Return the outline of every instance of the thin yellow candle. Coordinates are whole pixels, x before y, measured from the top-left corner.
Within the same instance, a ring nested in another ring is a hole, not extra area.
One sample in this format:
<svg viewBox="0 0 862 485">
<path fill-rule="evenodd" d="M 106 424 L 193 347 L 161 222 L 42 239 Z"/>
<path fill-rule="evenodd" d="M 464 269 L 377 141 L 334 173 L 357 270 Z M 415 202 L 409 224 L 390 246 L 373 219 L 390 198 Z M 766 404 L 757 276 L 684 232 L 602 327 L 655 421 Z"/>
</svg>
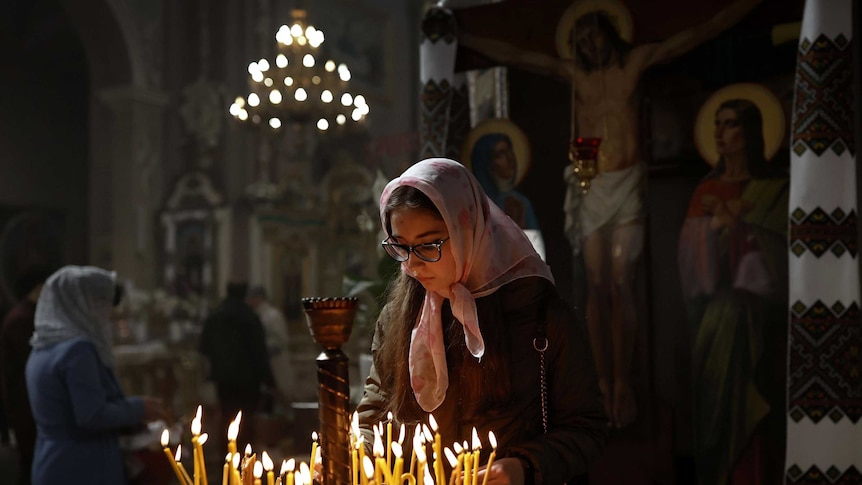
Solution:
<svg viewBox="0 0 862 485">
<path fill-rule="evenodd" d="M 472 456 L 473 472 L 471 483 L 474 485 L 478 485 L 478 473 L 480 462 L 481 442 L 479 438 L 478 433 L 475 427 L 473 427 L 472 432 L 472 442 L 473 458 Z"/>
<path fill-rule="evenodd" d="M 273 467 L 274 469 L 274 464 L 272 460 L 266 451 L 263 451 L 262 456 L 263 469 L 266 473 L 267 477 L 267 485 L 274 485 L 274 474 Z"/>
<path fill-rule="evenodd" d="M 238 453 L 233 453 L 231 460 L 231 477 L 232 485 L 242 485 L 242 482 L 240 474 L 241 459 L 241 455 Z"/>
<path fill-rule="evenodd" d="M 295 463 L 295 459 L 291 458 L 287 462 L 286 485 L 294 485 L 294 481 L 295 467 L 296 467 Z"/>
<path fill-rule="evenodd" d="M 167 457 L 170 464 L 180 483 L 184 482 L 183 478 L 175 460 L 168 447 L 169 441 L 169 429 L 164 429 L 161 436 L 161 443 L 164 452 Z"/>
<path fill-rule="evenodd" d="M 361 485 L 367 485 L 367 477 L 365 473 L 364 474 L 365 458 L 366 458 L 365 451 L 364 436 L 359 436 L 357 443 L 357 446 L 359 454 L 358 460 L 360 468 L 360 481 Z"/>
<path fill-rule="evenodd" d="M 434 443 L 433 447 L 434 451 L 434 467 L 436 483 L 441 484 L 445 483 L 445 479 L 442 460 L 443 456 L 441 440 L 438 425 L 432 414 L 429 414 L 429 424 L 434 433 Z"/>
<path fill-rule="evenodd" d="M 464 485 L 472 485 L 472 468 L 473 454 L 469 451 L 465 453 L 464 460 L 464 482 L 463 480 Z"/>
<path fill-rule="evenodd" d="M 351 469 L 351 485 L 358 485 L 358 476 L 359 472 L 358 467 L 358 448 L 356 443 L 351 448 Z"/>
<path fill-rule="evenodd" d="M 200 416 L 202 412 L 202 408 L 199 404 L 197 408 L 196 414 L 191 423 L 191 429 L 192 437 L 191 439 L 193 455 L 193 471 L 194 485 L 200 485 L 201 481 L 200 465 L 199 454 L 198 437 L 201 431 L 201 425 Z"/>
<path fill-rule="evenodd" d="M 193 485 L 193 481 L 187 472 L 182 464 L 181 459 L 182 454 L 181 449 L 181 444 L 178 444 L 177 449 L 175 456 L 175 460 L 184 478 L 183 482 L 187 485 Z"/>
<path fill-rule="evenodd" d="M 391 411 L 387 413 L 386 436 L 386 449 L 385 447 L 386 455 L 386 463 L 388 468 L 391 469 L 391 458 L 392 454 L 391 450 L 392 436 L 392 426 L 393 414 Z"/>
<path fill-rule="evenodd" d="M 199 450 L 198 457 L 200 466 L 201 476 L 201 485 L 208 485 L 208 479 L 205 464 L 205 456 L 203 450 L 203 445 L 207 442 L 208 438 L 208 433 L 203 433 L 199 436 L 197 445 Z"/>
<path fill-rule="evenodd" d="M 254 485 L 261 485 L 261 479 L 263 472 L 262 462 L 258 461 L 254 463 L 253 473 L 254 475 Z"/>
<path fill-rule="evenodd" d="M 312 435 L 312 445 L 310 458 L 309 463 L 309 468 L 313 470 L 314 469 L 317 451 L 318 445 L 318 435 L 316 431 L 313 431 L 311 437 Z"/>
<path fill-rule="evenodd" d="M 403 457 L 402 459 L 403 450 L 399 442 L 396 441 L 391 444 L 392 454 L 395 457 L 394 462 L 394 466 L 392 474 L 394 480 L 393 481 L 396 485 L 400 485 L 402 481 L 403 465 Z"/>
<path fill-rule="evenodd" d="M 489 478 L 491 467 L 495 459 L 496 453 L 497 441 L 495 435 L 493 431 L 489 431 L 489 442 L 492 448 L 487 464 L 485 468 L 485 472 L 482 485 L 487 485 Z"/>
<path fill-rule="evenodd" d="M 225 459 L 224 465 L 223 466 L 222 485 L 230 485 L 230 469 L 231 453 L 227 453 Z"/>
<path fill-rule="evenodd" d="M 424 446 L 419 446 L 414 448 L 416 452 L 417 462 L 417 471 L 416 476 L 417 482 L 423 479 L 423 477 L 426 471 L 426 466 L 427 458 Z M 414 440 L 414 442 L 421 441 L 419 440 Z"/>
<path fill-rule="evenodd" d="M 415 477 L 415 475 L 417 456 L 416 449 L 423 445 L 421 426 L 420 424 L 417 424 L 414 430 L 413 437 L 413 448 L 411 453 L 411 457 L 409 467 L 409 473 Z"/>
<path fill-rule="evenodd" d="M 449 485 L 455 485 L 457 478 L 457 473 L 459 473 L 458 460 L 456 456 L 449 447 L 444 447 L 444 455 L 449 463 L 452 470 L 449 481 Z"/>
<path fill-rule="evenodd" d="M 287 485 L 287 477 L 289 476 L 293 479 L 293 470 L 296 466 L 296 461 L 292 458 L 286 461 L 282 460 L 281 465 L 281 470 L 278 471 L 281 476 L 281 481 L 282 485 Z"/>
</svg>

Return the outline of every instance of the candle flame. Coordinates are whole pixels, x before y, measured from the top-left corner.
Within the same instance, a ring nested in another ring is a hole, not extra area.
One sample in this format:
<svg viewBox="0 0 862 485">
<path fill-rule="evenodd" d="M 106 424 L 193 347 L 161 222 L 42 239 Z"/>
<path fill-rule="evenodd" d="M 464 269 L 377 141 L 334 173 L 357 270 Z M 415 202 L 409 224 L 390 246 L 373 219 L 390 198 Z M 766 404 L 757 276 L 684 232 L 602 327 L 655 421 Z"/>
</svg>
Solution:
<svg viewBox="0 0 862 485">
<path fill-rule="evenodd" d="M 262 452 L 262 460 L 264 469 L 267 471 L 272 471 L 274 466 L 273 462 L 266 450 Z"/>
<path fill-rule="evenodd" d="M 393 420 L 393 414 L 390 410 L 387 414 L 387 420 L 388 422 L 392 422 Z"/>
<path fill-rule="evenodd" d="M 295 464 L 296 462 L 294 458 L 290 458 L 287 462 L 288 471 L 291 472 L 295 470 L 296 466 Z"/>
<path fill-rule="evenodd" d="M 311 478 L 311 474 L 309 466 L 306 462 L 300 462 L 300 468 L 299 472 L 302 477 L 303 482 L 307 484 L 311 484 L 312 482 Z"/>
<path fill-rule="evenodd" d="M 493 431 L 489 431 L 489 441 L 493 449 L 495 450 L 497 446 L 497 440 L 495 435 Z"/>
<path fill-rule="evenodd" d="M 239 428 L 239 421 L 238 421 L 241 416 L 238 415 L 236 420 L 233 421 L 229 424 L 227 434 L 228 440 L 233 441 L 237 439 Z"/>
<path fill-rule="evenodd" d="M 198 439 L 198 440 L 201 445 L 205 444 L 208 439 L 208 433 L 202 433 Z"/>
<path fill-rule="evenodd" d="M 416 454 L 417 460 L 422 463 L 427 462 L 427 457 L 426 452 L 424 447 L 420 446 L 421 447 L 414 447 L 414 450 Z"/>
<path fill-rule="evenodd" d="M 479 438 L 477 431 L 475 427 L 473 427 L 472 430 L 472 450 L 477 450 L 482 448 L 480 439 Z"/>
<path fill-rule="evenodd" d="M 225 462 L 226 464 L 230 464 L 231 462 L 232 453 L 227 453 L 225 458 Z"/>
<path fill-rule="evenodd" d="M 252 452 L 252 448 L 250 443 L 248 443 L 245 448 L 244 451 L 244 452 L 247 457 L 251 456 Z"/>
<path fill-rule="evenodd" d="M 424 485 L 435 485 L 434 480 L 430 474 L 430 467 L 426 467 L 424 471 L 424 480 L 423 478 Z"/>
<path fill-rule="evenodd" d="M 352 417 L 351 428 L 354 434 L 354 435 L 359 436 L 360 434 L 358 412 L 355 411 Z"/>
<path fill-rule="evenodd" d="M 433 416 L 433 414 L 429 414 L 429 424 L 435 433 L 436 432 L 438 431 L 438 425 L 436 420 Z"/>
<path fill-rule="evenodd" d="M 425 439 L 425 441 L 429 442 L 433 442 L 434 438 L 432 433 L 428 426 L 424 424 L 422 424 L 422 428 Z"/>
<path fill-rule="evenodd" d="M 406 433 L 405 426 L 403 423 L 400 425 L 399 436 L 397 440 L 399 444 L 403 443 Z"/>
<path fill-rule="evenodd" d="M 175 460 L 176 462 L 180 462 L 181 460 L 181 444 L 179 444 L 176 451 L 175 456 Z"/>
<path fill-rule="evenodd" d="M 391 448 L 393 455 L 397 458 L 401 458 L 403 454 L 402 447 L 400 443 L 396 442 L 392 442 L 391 444 Z"/>
<path fill-rule="evenodd" d="M 192 421 L 191 424 L 191 431 L 193 436 L 197 436 L 200 434 L 201 430 L 201 421 L 200 416 L 195 416 Z"/>
<path fill-rule="evenodd" d="M 239 468 L 241 458 L 239 453 L 233 453 L 233 455 L 231 459 L 231 463 L 234 468 L 237 469 Z"/>
<path fill-rule="evenodd" d="M 446 447 L 444 449 L 444 453 L 452 468 L 456 467 L 458 463 L 458 459 L 456 455 L 452 451 L 450 448 Z"/>
<path fill-rule="evenodd" d="M 464 450 L 460 443 L 456 442 L 454 442 L 453 445 L 453 449 L 454 449 L 456 453 L 460 454 L 463 453 Z"/>
<path fill-rule="evenodd" d="M 316 431 L 312 431 L 312 435 L 311 433 L 312 439 L 313 441 L 317 441 L 319 437 L 318 433 Z"/>
<path fill-rule="evenodd" d="M 363 462 L 362 467 L 367 478 L 371 480 L 374 476 L 374 464 L 369 456 L 365 455 L 363 458 Z"/>
<path fill-rule="evenodd" d="M 279 475 L 282 475 L 288 472 L 287 464 L 287 460 L 283 460 L 281 466 L 279 473 Z"/>
<path fill-rule="evenodd" d="M 167 447 L 169 443 L 169 431 L 166 427 L 166 429 L 164 429 L 161 435 L 161 439 L 160 441 L 163 448 Z"/>
<path fill-rule="evenodd" d="M 263 466 L 261 462 L 259 461 L 255 461 L 253 470 L 253 474 L 255 478 L 261 478 L 261 477 L 263 473 Z"/>
<path fill-rule="evenodd" d="M 374 433 L 374 440 L 372 449 L 375 456 L 380 457 L 385 456 L 385 449 L 382 440 L 381 434 L 378 429 L 375 428 Z"/>
</svg>

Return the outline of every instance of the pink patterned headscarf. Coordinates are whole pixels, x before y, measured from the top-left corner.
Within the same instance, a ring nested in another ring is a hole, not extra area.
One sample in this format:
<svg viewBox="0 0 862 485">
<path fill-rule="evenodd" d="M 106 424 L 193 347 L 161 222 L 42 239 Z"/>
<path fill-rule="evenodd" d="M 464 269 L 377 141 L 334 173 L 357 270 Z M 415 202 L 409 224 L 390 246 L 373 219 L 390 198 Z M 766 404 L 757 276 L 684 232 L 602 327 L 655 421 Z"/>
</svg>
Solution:
<svg viewBox="0 0 862 485">
<path fill-rule="evenodd" d="M 385 208 L 392 191 L 399 186 L 412 186 L 424 193 L 438 208 L 449 231 L 449 243 L 455 262 L 457 281 L 450 289 L 451 308 L 455 317 L 464 326 L 466 345 L 473 356 L 480 359 L 484 354 L 485 348 L 478 321 L 475 299 L 492 293 L 505 284 L 522 277 L 539 276 L 554 282 L 550 269 L 541 259 L 520 227 L 488 198 L 471 172 L 458 162 L 443 158 L 431 158 L 419 162 L 408 169 L 399 177 L 389 182 L 380 197 L 381 217 L 385 229 Z M 412 389 L 419 404 L 427 412 L 431 412 L 443 402 L 448 385 L 448 377 L 444 346 L 441 312 L 444 296 L 434 292 L 427 292 L 417 321 L 412 332 L 409 354 L 409 368 Z M 407 271 L 406 262 L 402 266 L 402 271 Z"/>
</svg>

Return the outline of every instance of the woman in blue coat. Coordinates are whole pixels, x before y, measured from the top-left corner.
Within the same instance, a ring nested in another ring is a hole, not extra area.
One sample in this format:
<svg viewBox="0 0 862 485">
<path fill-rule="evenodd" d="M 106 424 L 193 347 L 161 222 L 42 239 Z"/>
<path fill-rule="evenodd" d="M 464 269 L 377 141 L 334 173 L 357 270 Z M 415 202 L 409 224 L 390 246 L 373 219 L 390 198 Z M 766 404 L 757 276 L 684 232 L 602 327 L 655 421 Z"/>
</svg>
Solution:
<svg viewBox="0 0 862 485">
<path fill-rule="evenodd" d="M 34 485 L 63 483 L 116 485 L 127 483 L 118 441 L 119 430 L 165 417 L 164 406 L 160 400 L 148 397 L 125 397 L 115 376 L 109 315 L 118 297 L 115 283 L 116 273 L 93 267 L 65 266 L 48 278 L 38 301 L 35 318 L 35 331 L 31 340 L 32 350 L 26 366 L 26 381 L 37 431 L 37 440 L 31 477 Z"/>
</svg>

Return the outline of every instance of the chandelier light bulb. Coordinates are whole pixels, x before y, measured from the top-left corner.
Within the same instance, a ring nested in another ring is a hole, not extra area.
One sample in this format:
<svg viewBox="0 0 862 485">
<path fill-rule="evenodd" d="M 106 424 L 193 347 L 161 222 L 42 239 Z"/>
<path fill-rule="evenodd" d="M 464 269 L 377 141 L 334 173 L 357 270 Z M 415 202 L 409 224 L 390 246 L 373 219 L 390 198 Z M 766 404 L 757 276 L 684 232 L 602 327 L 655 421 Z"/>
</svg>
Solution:
<svg viewBox="0 0 862 485">
<path fill-rule="evenodd" d="M 269 98 L 270 102 L 274 104 L 278 104 L 281 103 L 282 99 L 282 95 L 280 91 L 276 90 L 272 90 L 270 93 Z"/>
<path fill-rule="evenodd" d="M 256 62 L 251 62 L 248 67 L 248 73 L 253 75 L 255 72 L 259 72 L 260 70 Z"/>
<path fill-rule="evenodd" d="M 296 23 L 291 26 L 290 31 L 290 32 L 293 37 L 299 37 L 302 35 L 303 31 L 302 27 L 300 24 Z"/>
<path fill-rule="evenodd" d="M 370 107 L 366 104 L 355 108 L 359 110 L 362 115 L 363 116 L 367 115 L 370 111 Z"/>
<path fill-rule="evenodd" d="M 346 116 L 343 114 L 338 114 L 336 117 L 336 123 L 339 125 L 344 125 L 346 121 Z"/>
<path fill-rule="evenodd" d="M 292 77 L 289 76 L 285 78 L 284 82 L 285 86 L 291 87 L 294 83 L 294 81 Z"/>
<path fill-rule="evenodd" d="M 325 70 L 328 72 L 332 72 L 335 70 L 336 66 L 335 62 L 331 60 L 327 60 L 325 64 Z"/>
<path fill-rule="evenodd" d="M 306 67 L 310 68 L 314 66 L 315 65 L 315 61 L 313 55 L 309 53 L 307 53 L 303 58 L 303 65 Z"/>
<path fill-rule="evenodd" d="M 343 106 L 349 106 L 353 103 L 353 99 L 351 95 L 348 93 L 344 93 L 341 98 L 341 102 Z"/>
<path fill-rule="evenodd" d="M 354 121 L 358 121 L 362 118 L 362 114 L 358 108 L 356 108 L 351 112 L 351 117 Z"/>
<path fill-rule="evenodd" d="M 297 38 L 297 44 L 301 46 L 303 46 L 307 44 L 307 39 L 305 36 L 301 36 Z"/>
<path fill-rule="evenodd" d="M 267 87 L 272 87 L 273 83 L 273 80 L 270 78 L 268 77 L 264 79 L 264 85 Z"/>
<path fill-rule="evenodd" d="M 260 100 L 259 96 L 255 93 L 250 93 L 248 97 L 248 104 L 253 107 L 255 107 L 259 105 L 260 104 Z"/>
<path fill-rule="evenodd" d="M 260 69 L 260 71 L 264 72 L 270 69 L 270 65 L 268 61 L 265 59 L 261 59 L 258 61 L 258 65 Z"/>
<path fill-rule="evenodd" d="M 246 121 L 248 118 L 248 113 L 245 109 L 241 109 L 238 115 L 238 118 L 242 121 Z"/>
<path fill-rule="evenodd" d="M 343 81 L 349 81 L 351 77 L 349 70 L 345 64 L 339 64 L 338 69 L 339 78 Z"/>
<path fill-rule="evenodd" d="M 284 44 L 288 44 L 292 43 L 292 38 L 291 38 L 289 29 L 286 25 L 282 25 L 276 34 L 276 39 L 278 43 Z"/>
<path fill-rule="evenodd" d="M 321 99 L 324 103 L 328 103 L 332 102 L 334 98 L 332 92 L 328 90 L 323 90 L 321 94 Z"/>
<path fill-rule="evenodd" d="M 264 80 L 264 76 L 262 72 L 258 70 L 251 74 L 252 79 L 256 82 L 260 82 Z"/>
<path fill-rule="evenodd" d="M 307 93 L 305 89 L 300 87 L 296 91 L 294 95 L 295 99 L 300 102 L 305 101 L 308 97 Z"/>
<path fill-rule="evenodd" d="M 316 30 L 314 26 L 312 25 L 308 25 L 305 30 L 305 36 L 309 38 L 309 39 L 313 37 Z"/>
<path fill-rule="evenodd" d="M 327 120 L 322 118 L 318 120 L 317 124 L 318 130 L 319 128 L 322 132 L 328 129 L 329 128 L 329 124 Z"/>
<path fill-rule="evenodd" d="M 236 96 L 234 103 L 238 105 L 239 107 L 243 107 L 245 104 L 245 100 L 242 96 L 238 96 L 237 98 Z"/>
<path fill-rule="evenodd" d="M 276 58 L 276 63 L 277 67 L 282 68 L 283 68 L 287 67 L 288 63 L 288 58 L 283 54 L 279 54 Z"/>
<path fill-rule="evenodd" d="M 271 118 L 269 121 L 269 125 L 274 129 L 279 129 L 282 125 L 281 120 L 277 118 Z"/>
<path fill-rule="evenodd" d="M 235 102 L 233 103 L 232 103 L 229 109 L 229 113 L 236 118 L 239 114 L 242 108 Z"/>
<path fill-rule="evenodd" d="M 365 105 L 367 105 L 365 98 L 363 95 L 360 94 L 355 96 L 354 101 L 354 105 L 358 107 Z"/>
</svg>

